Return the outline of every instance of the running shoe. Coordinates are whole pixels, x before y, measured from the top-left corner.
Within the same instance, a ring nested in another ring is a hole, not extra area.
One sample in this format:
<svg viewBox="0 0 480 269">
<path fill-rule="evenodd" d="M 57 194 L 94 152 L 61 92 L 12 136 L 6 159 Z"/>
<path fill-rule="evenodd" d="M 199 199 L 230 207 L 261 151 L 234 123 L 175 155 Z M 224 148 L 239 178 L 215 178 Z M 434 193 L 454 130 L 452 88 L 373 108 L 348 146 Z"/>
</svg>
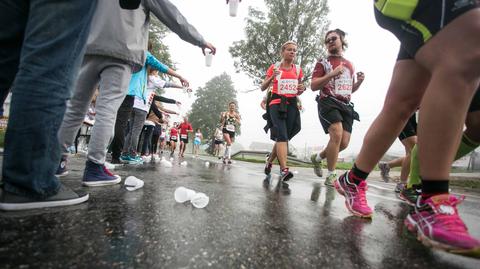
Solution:
<svg viewBox="0 0 480 269">
<path fill-rule="evenodd" d="M 398 184 L 397 182 L 395 189 L 393 190 L 397 193 L 399 193 L 406 188 L 406 183 L 399 182 Z"/>
<path fill-rule="evenodd" d="M 334 181 L 334 185 L 336 189 L 339 193 L 345 197 L 345 204 L 348 210 L 353 214 L 360 217 L 367 218 L 371 218 L 373 213 L 372 209 L 368 206 L 366 198 L 367 183 L 364 179 L 358 186 L 355 184 L 350 182 L 348 178 L 348 172 L 344 173 L 346 174 L 341 175 L 338 179 Z"/>
<path fill-rule="evenodd" d="M 453 253 L 467 256 L 480 257 L 480 241 L 474 238 L 469 234 L 466 226 L 458 214 L 457 205 L 461 203 L 465 197 L 463 196 L 459 198 L 453 195 L 447 194 L 443 194 L 429 197 L 424 202 L 420 196 L 417 201 L 413 212 L 408 215 L 404 222 L 408 230 L 417 233 L 417 239 L 427 246 Z"/>
<path fill-rule="evenodd" d="M 264 170 L 265 175 L 270 175 L 273 164 L 269 162 L 268 163 L 268 159 L 265 165 Z"/>
<path fill-rule="evenodd" d="M 325 180 L 324 184 L 327 186 L 334 186 L 333 182 L 336 180 L 337 176 L 336 174 L 330 174 Z"/>
<path fill-rule="evenodd" d="M 382 162 L 378 164 L 378 168 L 380 169 L 382 180 L 383 178 L 384 182 L 389 182 L 390 178 L 389 174 L 390 168 L 387 162 Z"/>
<path fill-rule="evenodd" d="M 398 197 L 402 200 L 404 201 L 411 206 L 415 206 L 415 204 L 418 198 L 421 194 L 421 188 L 416 187 L 416 185 L 415 185 L 411 188 L 406 188 L 404 189 L 400 192 Z"/>
<path fill-rule="evenodd" d="M 323 175 L 322 166 L 322 162 L 316 160 L 317 154 L 312 154 L 311 157 L 311 161 L 313 165 L 314 172 L 318 177 L 322 177 Z"/>
<path fill-rule="evenodd" d="M 280 179 L 283 183 L 283 181 L 287 181 L 294 177 L 293 173 L 290 172 L 288 168 L 283 168 L 285 169 L 281 170 L 280 177 Z"/>
</svg>

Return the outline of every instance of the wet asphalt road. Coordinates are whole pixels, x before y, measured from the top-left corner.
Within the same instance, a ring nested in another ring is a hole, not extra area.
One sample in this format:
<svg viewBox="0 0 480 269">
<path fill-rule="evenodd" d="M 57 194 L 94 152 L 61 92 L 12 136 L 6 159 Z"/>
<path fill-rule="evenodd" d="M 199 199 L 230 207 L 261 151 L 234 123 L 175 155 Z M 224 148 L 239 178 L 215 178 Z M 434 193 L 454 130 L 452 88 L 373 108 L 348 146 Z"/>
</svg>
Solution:
<svg viewBox="0 0 480 269">
<path fill-rule="evenodd" d="M 10 213 L 0 212 L 0 268 L 480 268 L 480 260 L 472 259 L 429 249 L 420 244 L 403 226 L 403 220 L 408 212 L 408 206 L 396 198 L 393 191 L 394 185 L 372 180 L 368 193 L 369 204 L 375 209 L 373 221 L 351 216 L 344 206 L 344 198 L 337 194 L 334 189 L 323 185 L 323 179 L 317 178 L 311 169 L 291 169 L 297 172 L 288 187 L 278 183 L 278 175 L 273 174 L 268 185 L 264 182 L 263 165 L 240 162 L 228 166 L 210 158 L 210 167 L 205 166 L 206 157 L 195 159 L 187 157 L 188 166 L 180 166 L 176 159 L 172 168 L 161 167 L 160 163 L 118 167 L 115 171 L 123 177 L 134 175 L 146 181 L 144 188 L 131 192 L 126 191 L 122 185 L 88 188 L 90 199 L 87 203 L 70 207 Z M 459 210 L 474 237 L 480 238 L 480 195 L 469 195 Z M 173 191 L 181 185 L 207 194 L 211 201 L 205 209 L 196 209 L 190 203 L 178 204 L 173 198 Z M 70 174 L 61 180 L 69 186 L 80 189 L 84 158 L 74 156 L 69 163 Z"/>
</svg>

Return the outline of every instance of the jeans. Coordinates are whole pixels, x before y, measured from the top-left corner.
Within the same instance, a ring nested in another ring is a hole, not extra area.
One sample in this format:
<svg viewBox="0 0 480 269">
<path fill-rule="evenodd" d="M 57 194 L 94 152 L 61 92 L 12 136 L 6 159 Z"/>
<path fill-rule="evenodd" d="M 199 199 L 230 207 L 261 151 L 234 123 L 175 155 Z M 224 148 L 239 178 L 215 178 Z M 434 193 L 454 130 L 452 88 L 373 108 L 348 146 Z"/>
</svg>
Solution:
<svg viewBox="0 0 480 269">
<path fill-rule="evenodd" d="M 136 155 L 137 151 L 138 143 L 143 126 L 148 112 L 140 109 L 134 108 L 133 109 L 130 120 L 131 128 L 126 137 L 125 142 L 123 149 L 123 152 L 132 155 Z"/>
<path fill-rule="evenodd" d="M 96 0 L 72 0 L 68 1 L 58 0 L 1 0 L 0 5 L 0 96 L 11 88 L 12 94 L 10 115 L 6 133 L 3 163 L 3 176 L 4 190 L 24 196 L 43 198 L 56 194 L 61 185 L 55 174 L 60 158 L 60 149 L 57 137 L 57 132 L 63 117 L 68 99 L 83 56 L 85 44 L 89 31 L 90 23 L 96 4 Z"/>
</svg>

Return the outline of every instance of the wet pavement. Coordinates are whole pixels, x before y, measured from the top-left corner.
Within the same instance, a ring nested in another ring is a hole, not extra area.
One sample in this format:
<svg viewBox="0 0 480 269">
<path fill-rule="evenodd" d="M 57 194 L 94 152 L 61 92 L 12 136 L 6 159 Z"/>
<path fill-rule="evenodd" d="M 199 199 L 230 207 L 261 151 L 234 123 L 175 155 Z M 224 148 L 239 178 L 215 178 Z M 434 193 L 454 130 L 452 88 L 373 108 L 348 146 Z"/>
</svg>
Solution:
<svg viewBox="0 0 480 269">
<path fill-rule="evenodd" d="M 70 207 L 10 213 L 0 212 L 0 268 L 480 268 L 480 260 L 468 258 L 429 249 L 420 244 L 403 226 L 403 221 L 409 207 L 394 196 L 394 184 L 372 180 L 368 193 L 369 204 L 375 209 L 373 220 L 360 219 L 349 214 L 344 205 L 344 199 L 332 188 L 323 186 L 323 180 L 316 177 L 311 169 L 293 168 L 296 176 L 286 185 L 278 184 L 278 175 L 274 175 L 266 182 L 262 164 L 238 162 L 226 166 L 211 158 L 187 158 L 187 166 L 181 166 L 176 159 L 172 168 L 161 167 L 160 163 L 118 167 L 115 171 L 123 177 L 134 175 L 146 181 L 143 188 L 130 193 L 123 185 L 89 188 L 90 200 L 86 203 Z M 459 210 L 474 237 L 480 238 L 480 195 L 470 194 Z M 175 202 L 173 192 L 180 185 L 207 194 L 211 201 L 205 209 L 196 209 L 190 203 L 180 204 Z M 72 157 L 69 164 L 70 174 L 61 180 L 69 186 L 80 189 L 84 157 Z M 204 165 L 207 159 L 211 166 Z"/>
</svg>

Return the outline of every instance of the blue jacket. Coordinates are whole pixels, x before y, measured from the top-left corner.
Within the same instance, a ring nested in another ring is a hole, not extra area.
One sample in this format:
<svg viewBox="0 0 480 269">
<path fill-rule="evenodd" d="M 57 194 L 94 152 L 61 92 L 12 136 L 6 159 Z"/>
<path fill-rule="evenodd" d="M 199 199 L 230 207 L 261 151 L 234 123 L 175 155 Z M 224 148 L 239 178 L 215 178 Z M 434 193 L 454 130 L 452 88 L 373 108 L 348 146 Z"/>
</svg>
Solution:
<svg viewBox="0 0 480 269">
<path fill-rule="evenodd" d="M 152 67 L 150 68 L 156 69 L 160 72 L 165 73 L 168 71 L 169 67 L 157 60 L 151 53 L 147 51 L 146 56 L 147 54 L 146 61 L 141 70 L 135 73 L 133 73 L 129 84 L 129 89 L 127 95 L 133 96 L 143 99 L 141 100 L 146 100 L 145 94 L 147 86 L 147 67 Z"/>
</svg>

